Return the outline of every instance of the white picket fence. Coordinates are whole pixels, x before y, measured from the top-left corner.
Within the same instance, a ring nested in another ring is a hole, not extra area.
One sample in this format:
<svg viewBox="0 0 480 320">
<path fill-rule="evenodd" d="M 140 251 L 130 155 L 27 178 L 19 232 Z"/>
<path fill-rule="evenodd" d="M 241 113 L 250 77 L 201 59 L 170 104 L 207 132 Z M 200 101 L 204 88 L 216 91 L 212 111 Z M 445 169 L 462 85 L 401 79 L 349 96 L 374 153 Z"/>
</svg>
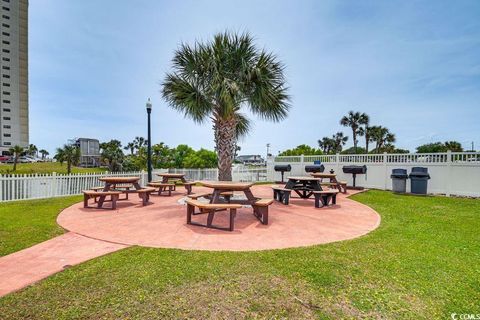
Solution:
<svg viewBox="0 0 480 320">
<path fill-rule="evenodd" d="M 290 156 L 270 158 L 267 163 L 268 181 L 277 181 L 281 179 L 281 174 L 274 171 L 274 165 L 279 164 L 288 164 L 292 165 L 292 171 L 285 174 L 286 177 L 290 175 L 306 175 L 304 168 L 318 160 L 325 166 L 325 173 L 334 170 L 340 180 L 347 181 L 350 186 L 353 182 L 352 175 L 343 173 L 342 167 L 346 165 L 367 165 L 367 171 L 366 175 L 357 175 L 356 182 L 357 186 L 387 190 L 391 190 L 392 185 L 390 176 L 393 169 L 399 168 L 406 169 L 409 173 L 412 167 L 427 167 L 431 177 L 428 183 L 428 193 L 437 194 L 480 197 L 480 152 L 448 152 L 444 153 L 422 154 L 374 154 L 344 155 L 338 154 L 334 155 Z M 409 185 L 406 190 L 409 191 Z"/>
<path fill-rule="evenodd" d="M 141 186 L 146 185 L 147 179 L 147 172 L 143 171 L 136 172 L 123 172 L 113 173 L 109 172 L 101 173 L 63 174 L 37 174 L 15 175 L 0 175 L 0 201 L 5 201 L 35 199 L 47 198 L 81 194 L 82 191 L 102 184 L 98 179 L 102 177 L 117 176 L 139 176 Z M 153 171 L 153 179 L 156 180 L 155 174 L 163 172 L 185 173 L 187 180 L 217 180 L 218 169 L 161 169 Z M 257 168 L 235 167 L 232 171 L 234 181 L 266 181 L 267 176 L 267 172 L 266 168 Z"/>
</svg>

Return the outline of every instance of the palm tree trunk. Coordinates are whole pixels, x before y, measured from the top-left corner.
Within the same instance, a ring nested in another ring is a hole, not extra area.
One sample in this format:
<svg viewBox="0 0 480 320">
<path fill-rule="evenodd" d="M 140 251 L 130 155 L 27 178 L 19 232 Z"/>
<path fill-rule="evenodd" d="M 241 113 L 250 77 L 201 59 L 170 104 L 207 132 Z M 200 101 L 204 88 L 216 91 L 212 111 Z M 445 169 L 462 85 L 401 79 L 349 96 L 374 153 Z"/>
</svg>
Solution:
<svg viewBox="0 0 480 320">
<path fill-rule="evenodd" d="M 232 181 L 232 174 L 231 170 L 233 161 L 234 150 L 236 142 L 236 119 L 225 120 L 219 119 L 221 120 L 215 120 L 214 125 L 215 139 L 216 147 L 218 155 L 218 167 L 219 171 L 218 176 L 218 180 L 223 181 Z"/>
<path fill-rule="evenodd" d="M 366 133 L 365 136 L 366 141 L 364 142 L 366 142 L 365 146 L 366 154 L 368 154 L 369 146 L 369 137 Z"/>
<path fill-rule="evenodd" d="M 70 174 L 71 172 L 71 161 L 67 161 L 67 173 Z"/>
<path fill-rule="evenodd" d="M 355 154 L 357 154 L 357 145 L 358 141 L 357 143 L 356 131 L 354 129 L 352 133 L 353 138 L 354 150 Z"/>
<path fill-rule="evenodd" d="M 13 171 L 16 171 L 17 166 L 18 156 L 15 156 L 14 161 Z"/>
</svg>

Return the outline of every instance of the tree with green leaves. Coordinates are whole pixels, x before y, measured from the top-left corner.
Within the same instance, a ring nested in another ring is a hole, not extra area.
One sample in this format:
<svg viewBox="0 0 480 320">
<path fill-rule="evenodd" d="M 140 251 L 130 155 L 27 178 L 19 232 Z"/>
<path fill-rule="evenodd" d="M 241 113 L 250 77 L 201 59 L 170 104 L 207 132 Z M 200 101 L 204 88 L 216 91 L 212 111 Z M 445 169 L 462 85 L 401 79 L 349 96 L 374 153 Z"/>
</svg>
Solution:
<svg viewBox="0 0 480 320">
<path fill-rule="evenodd" d="M 363 154 L 365 153 L 365 149 L 362 147 L 357 147 L 356 149 L 353 147 L 351 147 L 341 151 L 341 154 Z"/>
<path fill-rule="evenodd" d="M 341 126 L 350 127 L 352 130 L 353 149 L 357 151 L 358 141 L 358 136 L 362 136 L 364 134 L 364 130 L 362 126 L 369 124 L 369 116 L 365 113 L 355 112 L 350 110 L 347 115 L 343 117 L 340 121 Z"/>
<path fill-rule="evenodd" d="M 348 136 L 344 136 L 343 132 L 337 132 L 336 134 L 332 136 L 332 151 L 335 153 L 339 153 L 343 150 L 343 146 L 345 145 L 348 140 Z"/>
<path fill-rule="evenodd" d="M 364 129 L 365 147 L 365 152 L 368 153 L 369 151 L 369 144 L 372 142 L 374 142 L 373 137 L 374 132 L 372 129 L 372 127 L 367 124 L 368 125 L 365 125 Z"/>
<path fill-rule="evenodd" d="M 57 148 L 57 153 L 56 151 L 55 159 L 61 163 L 66 162 L 67 164 L 67 173 L 70 174 L 72 170 L 72 165 L 78 165 L 78 164 L 80 160 L 80 149 L 75 145 L 70 144 L 66 144 L 61 148 Z"/>
<path fill-rule="evenodd" d="M 463 152 L 463 148 L 460 142 L 456 141 L 447 141 L 444 143 L 447 150 L 454 152 Z"/>
<path fill-rule="evenodd" d="M 334 148 L 334 145 L 335 143 L 333 139 L 328 137 L 324 137 L 320 140 L 318 140 L 318 144 L 320 148 L 324 154 L 328 154 L 331 153 Z"/>
<path fill-rule="evenodd" d="M 379 126 L 373 126 L 369 129 L 371 130 L 372 142 L 376 143 L 375 149 L 375 153 L 380 153 L 388 150 L 384 150 L 385 147 L 389 144 L 393 144 L 396 140 L 395 135 L 389 131 L 389 129 L 385 127 Z"/>
<path fill-rule="evenodd" d="M 133 143 L 135 149 L 138 150 L 143 147 L 146 146 L 147 146 L 148 142 L 145 138 L 137 136 L 132 143 Z"/>
<path fill-rule="evenodd" d="M 446 152 L 449 150 L 453 152 L 460 152 L 464 151 L 460 143 L 456 141 L 448 141 L 444 143 L 440 142 L 438 142 L 430 143 L 418 146 L 416 149 L 418 154 L 419 153 L 437 153 Z"/>
<path fill-rule="evenodd" d="M 101 155 L 101 159 L 108 167 L 110 172 L 116 172 L 122 170 L 122 163 L 124 159 L 124 155 L 122 150 L 122 146 L 120 141 L 114 139 L 108 142 L 100 143 Z"/>
<path fill-rule="evenodd" d="M 130 155 L 134 155 L 136 147 L 135 143 L 133 142 L 129 142 L 124 148 L 124 150 L 126 150 L 130 151 Z"/>
<path fill-rule="evenodd" d="M 38 151 L 40 152 L 38 153 L 40 153 L 43 160 L 49 155 L 49 152 L 47 150 L 43 149 L 42 149 Z"/>
<path fill-rule="evenodd" d="M 30 156 L 36 156 L 38 153 L 38 148 L 33 144 L 29 144 L 28 149 L 27 147 L 26 154 L 28 154 Z"/>
<path fill-rule="evenodd" d="M 18 145 L 12 146 L 14 147 L 9 148 L 9 152 L 13 155 L 14 158 L 13 171 L 16 171 L 18 160 L 21 155 L 25 151 L 24 148 Z"/>
<path fill-rule="evenodd" d="M 208 150 L 202 148 L 202 149 L 188 155 L 183 161 L 183 168 L 212 168 L 216 167 L 218 162 L 217 155 L 215 152 Z"/>
<path fill-rule="evenodd" d="M 173 60 L 173 71 L 167 74 L 162 86 L 163 96 L 172 108 L 180 112 L 197 123 L 203 123 L 211 120 L 213 124 L 214 139 L 218 156 L 219 180 L 232 180 L 231 168 L 234 158 L 236 142 L 249 131 L 250 123 L 246 116 L 241 112 L 243 107 L 247 107 L 252 113 L 265 120 L 280 121 L 286 117 L 289 109 L 287 90 L 284 74 L 284 67 L 273 54 L 257 48 L 254 43 L 253 38 L 248 34 L 236 34 L 225 32 L 214 35 L 213 41 L 205 42 L 197 42 L 193 45 L 182 44 L 175 54 Z"/>
<path fill-rule="evenodd" d="M 323 154 L 322 150 L 313 148 L 312 147 L 305 144 L 302 144 L 292 149 L 288 149 L 278 154 L 280 156 L 290 156 L 309 155 L 321 155 Z"/>
</svg>

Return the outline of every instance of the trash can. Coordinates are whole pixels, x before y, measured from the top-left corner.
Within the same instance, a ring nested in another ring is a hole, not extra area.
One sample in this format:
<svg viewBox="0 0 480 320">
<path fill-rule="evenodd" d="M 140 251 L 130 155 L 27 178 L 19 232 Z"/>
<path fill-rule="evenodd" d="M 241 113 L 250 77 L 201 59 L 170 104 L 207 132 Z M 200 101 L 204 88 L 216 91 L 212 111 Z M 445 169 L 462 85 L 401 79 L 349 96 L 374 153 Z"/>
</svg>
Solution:
<svg viewBox="0 0 480 320">
<path fill-rule="evenodd" d="M 423 195 L 427 194 L 427 191 L 428 181 L 430 178 L 430 176 L 428 172 L 428 168 L 420 167 L 413 167 L 409 177 L 411 181 L 411 193 L 416 194 L 423 194 Z"/>
<path fill-rule="evenodd" d="M 406 181 L 408 178 L 407 170 L 405 169 L 393 169 L 392 172 L 391 176 L 392 182 L 392 191 L 398 193 L 405 193 L 406 191 Z"/>
</svg>

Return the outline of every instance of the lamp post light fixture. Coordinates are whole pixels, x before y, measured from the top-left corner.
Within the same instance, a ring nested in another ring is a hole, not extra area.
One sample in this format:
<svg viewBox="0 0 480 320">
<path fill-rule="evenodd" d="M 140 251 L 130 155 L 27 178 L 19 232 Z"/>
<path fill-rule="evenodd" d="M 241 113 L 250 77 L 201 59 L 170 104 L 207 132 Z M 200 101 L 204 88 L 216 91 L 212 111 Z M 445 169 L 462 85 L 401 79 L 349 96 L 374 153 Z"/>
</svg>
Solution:
<svg viewBox="0 0 480 320">
<path fill-rule="evenodd" d="M 147 115 L 148 119 L 148 124 L 147 145 L 147 164 L 148 178 L 148 182 L 152 182 L 152 170 L 151 149 L 151 119 L 150 114 L 151 116 L 152 105 L 149 97 L 148 100 L 146 104 Z"/>
</svg>

